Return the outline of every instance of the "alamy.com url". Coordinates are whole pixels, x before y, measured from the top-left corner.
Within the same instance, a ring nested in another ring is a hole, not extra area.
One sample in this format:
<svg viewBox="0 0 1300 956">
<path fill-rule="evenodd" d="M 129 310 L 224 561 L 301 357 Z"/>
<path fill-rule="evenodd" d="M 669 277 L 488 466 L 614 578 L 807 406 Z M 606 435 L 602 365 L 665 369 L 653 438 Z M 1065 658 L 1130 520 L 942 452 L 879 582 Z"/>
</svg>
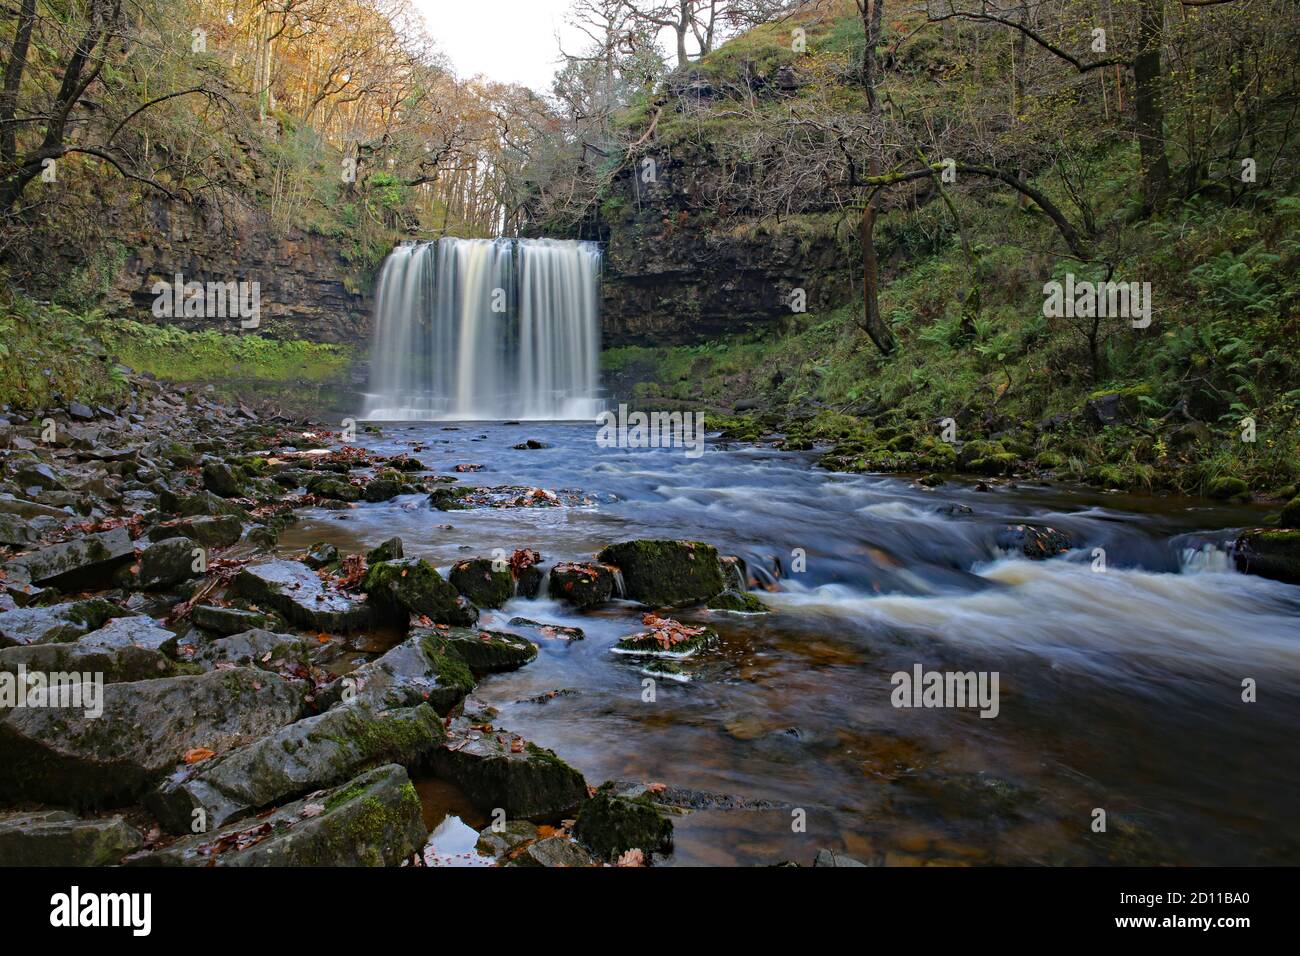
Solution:
<svg viewBox="0 0 1300 956">
<path fill-rule="evenodd" d="M 1114 917 L 1116 928 L 1126 927 L 1141 928 L 1170 928 L 1197 929 L 1208 931 L 1212 928 L 1250 928 L 1250 917 L 1224 917 L 1214 918 L 1210 917 L 1152 916 L 1140 917 Z"/>
</svg>

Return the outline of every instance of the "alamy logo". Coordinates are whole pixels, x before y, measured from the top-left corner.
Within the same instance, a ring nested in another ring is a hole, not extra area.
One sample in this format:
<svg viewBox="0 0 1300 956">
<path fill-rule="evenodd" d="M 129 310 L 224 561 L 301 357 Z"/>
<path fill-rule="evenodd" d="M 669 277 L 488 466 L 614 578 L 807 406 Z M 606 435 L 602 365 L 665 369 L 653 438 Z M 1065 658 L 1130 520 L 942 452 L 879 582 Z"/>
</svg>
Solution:
<svg viewBox="0 0 1300 956">
<path fill-rule="evenodd" d="M 1074 274 L 1067 274 L 1064 283 L 1053 280 L 1043 285 L 1045 299 L 1041 313 L 1048 318 L 1129 318 L 1133 328 L 1147 328 L 1151 323 L 1151 284 L 1147 282 L 1107 282 L 1076 281 Z"/>
<path fill-rule="evenodd" d="M 924 671 L 920 663 L 914 665 L 912 672 L 900 671 L 890 676 L 894 689 L 891 694 L 891 703 L 896 708 L 980 708 L 980 718 L 995 718 L 999 712 L 999 672 L 956 672 Z"/>
<path fill-rule="evenodd" d="M 155 297 L 151 313 L 157 318 L 240 318 L 242 329 L 257 329 L 260 325 L 260 284 L 256 282 L 238 281 L 201 283 L 197 281 L 186 282 L 182 274 L 177 273 L 171 282 L 160 280 L 154 283 L 150 290 Z"/>
<path fill-rule="evenodd" d="M 94 927 L 130 927 L 136 937 L 148 936 L 151 931 L 151 893 L 81 893 L 78 886 L 73 885 L 69 893 L 59 893 L 51 896 L 50 926 L 61 928 Z"/>
<path fill-rule="evenodd" d="M 702 412 L 689 413 L 677 412 L 629 412 L 626 404 L 619 404 L 617 415 L 610 411 L 601 412 L 594 421 L 601 426 L 596 437 L 597 446 L 603 448 L 686 448 L 686 458 L 696 459 L 703 455 L 705 447 L 704 416 Z"/>
<path fill-rule="evenodd" d="M 19 663 L 15 672 L 0 673 L 0 710 L 38 708 L 62 708 L 83 710 L 87 718 L 102 717 L 104 677 L 102 673 L 80 672 L 50 672 L 28 671 L 25 665 Z"/>
</svg>

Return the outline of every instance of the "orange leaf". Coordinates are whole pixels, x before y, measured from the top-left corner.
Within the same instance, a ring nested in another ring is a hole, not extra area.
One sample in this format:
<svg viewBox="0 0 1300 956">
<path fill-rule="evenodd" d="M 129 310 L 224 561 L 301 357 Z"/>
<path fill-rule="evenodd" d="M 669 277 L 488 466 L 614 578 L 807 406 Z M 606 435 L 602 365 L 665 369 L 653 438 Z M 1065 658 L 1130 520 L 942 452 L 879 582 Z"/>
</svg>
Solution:
<svg viewBox="0 0 1300 956">
<path fill-rule="evenodd" d="M 215 751 L 204 747 L 199 747 L 188 750 L 184 755 L 183 759 L 185 764 L 194 764 L 215 756 Z"/>
</svg>

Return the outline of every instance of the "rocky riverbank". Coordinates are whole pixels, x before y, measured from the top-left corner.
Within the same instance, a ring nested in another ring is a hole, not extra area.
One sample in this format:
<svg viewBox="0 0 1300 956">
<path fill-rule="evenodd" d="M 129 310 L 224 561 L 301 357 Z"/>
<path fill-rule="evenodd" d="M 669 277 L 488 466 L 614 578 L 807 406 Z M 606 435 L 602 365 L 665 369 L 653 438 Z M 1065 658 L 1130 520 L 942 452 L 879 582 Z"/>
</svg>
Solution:
<svg viewBox="0 0 1300 956">
<path fill-rule="evenodd" d="M 322 425 L 217 402 L 201 390 L 173 388 L 120 369 L 130 387 L 111 408 L 72 403 L 30 415 L 6 409 L 0 429 L 0 762 L 0 864 L 145 865 L 422 865 L 428 832 L 412 777 L 431 775 L 458 788 L 493 824 L 482 831 L 477 853 L 501 865 L 643 864 L 672 851 L 672 819 L 698 805 L 739 799 L 646 782 L 589 782 L 560 756 L 494 723 L 497 714 L 472 695 L 484 676 L 528 666 L 539 650 L 528 638 L 479 625 L 480 612 L 541 593 L 581 610 L 621 599 L 643 606 L 642 627 L 612 647 L 652 679 L 683 680 L 718 641 L 712 628 L 676 622 L 673 609 L 698 606 L 761 614 L 745 565 L 701 541 L 616 540 L 589 561 L 548 562 L 524 540 L 511 554 L 458 559 L 445 575 L 396 537 L 364 553 L 344 553 L 327 542 L 301 551 L 280 548 L 277 539 L 303 509 L 343 510 L 419 492 L 430 512 L 485 508 L 557 508 L 587 501 L 579 492 L 504 485 L 478 488 L 434 472 L 412 454 L 378 456 Z M 1242 534 L 1235 553 L 1241 569 L 1295 581 L 1295 531 L 1259 528 Z M 1008 545 L 1033 558 L 1051 558 L 1069 543 L 1050 528 L 1009 529 Z M 510 625 L 541 640 L 581 640 L 581 630 L 519 618 Z M 846 857 L 822 853 L 817 865 L 845 865 Z"/>
</svg>

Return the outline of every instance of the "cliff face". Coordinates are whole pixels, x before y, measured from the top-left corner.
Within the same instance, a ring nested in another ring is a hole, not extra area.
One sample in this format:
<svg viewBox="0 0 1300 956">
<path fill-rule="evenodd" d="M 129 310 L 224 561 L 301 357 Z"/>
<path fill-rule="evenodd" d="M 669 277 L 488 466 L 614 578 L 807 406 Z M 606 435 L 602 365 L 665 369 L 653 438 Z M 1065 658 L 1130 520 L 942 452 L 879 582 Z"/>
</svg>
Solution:
<svg viewBox="0 0 1300 956">
<path fill-rule="evenodd" d="M 340 254 L 340 240 L 293 229 L 281 231 L 272 228 L 264 212 L 236 198 L 201 209 L 160 200 L 151 201 L 137 212 L 135 227 L 123 237 L 126 259 L 112 286 L 108 303 L 121 307 L 122 316 L 144 322 L 163 322 L 194 330 L 239 331 L 240 317 L 219 318 L 174 316 L 158 318 L 154 314 L 155 282 L 172 283 L 179 272 L 186 282 L 258 282 L 260 305 L 259 334 L 273 338 L 297 338 L 340 344 L 369 344 L 371 305 L 370 295 L 360 290 L 369 277 L 355 276 Z"/>
<path fill-rule="evenodd" d="M 722 219 L 699 211 L 700 180 L 711 175 L 711 170 L 671 158 L 657 164 L 656 182 L 646 184 L 630 171 L 619 181 L 616 201 L 606 204 L 603 230 L 607 236 L 602 293 L 603 342 L 606 346 L 684 344 L 767 325 L 792 314 L 792 292 L 803 289 L 804 311 L 815 312 L 840 306 L 852 296 L 856 277 L 854 261 L 824 222 L 810 223 L 806 217 L 758 222 L 742 218 Z"/>
</svg>

